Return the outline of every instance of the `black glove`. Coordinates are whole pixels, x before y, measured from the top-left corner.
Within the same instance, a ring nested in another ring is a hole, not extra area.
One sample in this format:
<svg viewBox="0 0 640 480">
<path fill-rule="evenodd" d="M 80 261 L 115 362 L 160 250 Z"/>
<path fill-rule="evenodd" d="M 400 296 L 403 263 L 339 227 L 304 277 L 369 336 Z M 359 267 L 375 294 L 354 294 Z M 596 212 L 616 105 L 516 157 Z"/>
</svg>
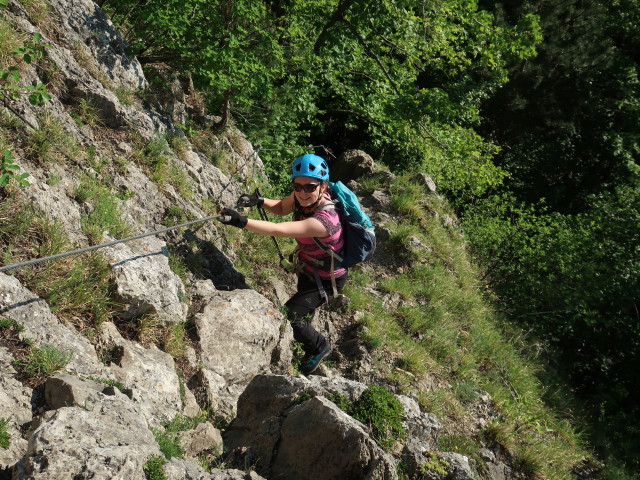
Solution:
<svg viewBox="0 0 640 480">
<path fill-rule="evenodd" d="M 243 228 L 247 225 L 248 217 L 240 215 L 237 211 L 228 208 L 224 208 L 219 212 L 222 216 L 218 218 L 221 223 L 239 228 Z"/>
<path fill-rule="evenodd" d="M 238 207 L 250 207 L 257 206 L 259 207 L 263 205 L 264 201 L 264 197 L 254 194 L 243 193 L 239 198 L 236 205 Z"/>
</svg>

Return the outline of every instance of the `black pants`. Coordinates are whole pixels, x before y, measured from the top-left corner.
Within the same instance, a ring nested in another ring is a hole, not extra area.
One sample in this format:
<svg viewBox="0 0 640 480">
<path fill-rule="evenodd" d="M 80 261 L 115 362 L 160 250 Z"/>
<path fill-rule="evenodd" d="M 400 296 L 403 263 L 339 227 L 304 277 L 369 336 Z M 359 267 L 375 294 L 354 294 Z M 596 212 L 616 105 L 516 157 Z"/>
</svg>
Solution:
<svg viewBox="0 0 640 480">
<path fill-rule="evenodd" d="M 298 342 L 302 343 L 305 353 L 310 354 L 316 354 L 323 350 L 327 345 L 327 341 L 324 336 L 315 330 L 311 325 L 311 321 L 313 317 L 315 310 L 325 302 L 325 297 L 319 290 L 316 280 L 302 273 L 298 275 L 297 292 L 286 302 L 285 306 L 287 313 L 287 317 L 292 326 L 293 330 L 294 339 Z M 338 292 L 342 289 L 349 274 L 345 274 L 335 279 Z M 333 291 L 331 279 L 321 281 L 328 296 L 331 295 Z"/>
</svg>

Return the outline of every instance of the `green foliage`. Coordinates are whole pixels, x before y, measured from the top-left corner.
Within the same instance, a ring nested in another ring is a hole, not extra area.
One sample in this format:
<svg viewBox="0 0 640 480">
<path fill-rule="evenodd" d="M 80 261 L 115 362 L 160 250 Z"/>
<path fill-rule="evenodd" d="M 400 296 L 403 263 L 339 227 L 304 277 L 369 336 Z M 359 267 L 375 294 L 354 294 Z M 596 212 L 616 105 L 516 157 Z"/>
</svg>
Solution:
<svg viewBox="0 0 640 480">
<path fill-rule="evenodd" d="M 45 375 L 51 375 L 65 368 L 73 356 L 73 352 L 69 351 L 64 351 L 52 345 L 46 344 L 41 347 L 35 347 L 31 348 L 25 357 L 21 359 L 17 359 L 13 362 L 23 373 L 29 377 L 33 377 Z"/>
<path fill-rule="evenodd" d="M 441 476 L 446 476 L 448 472 L 447 473 L 447 469 L 450 465 L 449 462 L 445 461 L 439 453 L 435 451 L 428 451 L 424 453 L 427 458 L 427 461 L 419 466 L 419 470 L 422 475 L 429 473 L 434 474 Z"/>
<path fill-rule="evenodd" d="M 180 444 L 179 439 L 173 432 L 168 432 L 161 428 L 152 427 L 151 430 L 159 447 L 160 450 L 167 460 L 175 457 L 180 458 L 184 455 L 184 451 Z"/>
<path fill-rule="evenodd" d="M 640 411 L 628 401 L 640 393 L 632 366 L 640 359 L 640 349 L 637 310 L 640 279 L 638 262 L 640 247 L 640 235 L 636 226 L 640 224 L 640 197 L 637 187 L 622 186 L 613 193 L 589 197 L 590 210 L 577 215 L 565 215 L 551 212 L 543 207 L 535 208 L 517 203 L 514 199 L 504 196 L 489 199 L 466 212 L 465 229 L 473 243 L 475 255 L 487 268 L 486 276 L 503 307 L 517 324 L 533 331 L 537 337 L 550 343 L 560 361 L 560 372 L 579 392 L 584 401 L 584 412 L 592 418 L 594 444 L 601 446 L 605 456 L 610 453 L 607 437 L 614 432 L 626 432 L 616 443 L 616 453 L 629 459 L 638 458 L 638 432 L 632 420 Z M 631 460 L 628 467 L 636 468 L 637 463 Z"/>
<path fill-rule="evenodd" d="M 144 465 L 143 469 L 147 480 L 167 480 L 167 477 L 165 476 L 163 467 L 166 462 L 165 458 L 158 456 L 151 456 Z"/>
<path fill-rule="evenodd" d="M 180 443 L 179 435 L 181 432 L 195 428 L 199 424 L 207 420 L 207 415 L 203 414 L 195 417 L 188 417 L 180 415 L 176 415 L 173 419 L 163 422 L 162 428 L 152 428 L 151 430 L 161 451 L 167 460 L 175 457 L 182 458 L 184 451 Z"/>
<path fill-rule="evenodd" d="M 186 212 L 181 208 L 177 206 L 173 205 L 166 209 L 163 221 L 165 225 L 169 226 L 173 226 L 181 224 L 187 222 L 189 219 Z"/>
<path fill-rule="evenodd" d="M 16 328 L 19 330 L 17 331 L 22 331 L 24 327 L 16 322 L 16 321 L 10 318 L 0 318 L 0 329 Z"/>
<path fill-rule="evenodd" d="M 402 423 L 402 418 L 405 413 L 404 409 L 395 396 L 384 387 L 370 384 L 353 406 L 352 413 L 353 417 L 372 428 L 372 433 L 377 442 L 385 449 L 390 449 L 398 439 L 402 439 L 406 437 L 406 432 Z"/>
<path fill-rule="evenodd" d="M 350 412 L 353 406 L 351 402 L 342 394 L 327 394 L 327 398 L 334 403 L 337 407 L 346 412 Z"/>
<path fill-rule="evenodd" d="M 522 59 L 533 55 L 541 35 L 534 15 L 524 15 L 512 24 L 496 26 L 492 15 L 472 2 L 452 1 L 418 8 L 411 1 L 393 2 L 338 1 L 278 3 L 239 1 L 218 6 L 204 0 L 189 0 L 185 3 L 150 1 L 142 5 L 131 0 L 106 0 L 102 5 L 128 37 L 132 51 L 143 63 L 164 61 L 181 71 L 190 71 L 198 88 L 204 89 L 211 110 L 220 110 L 225 122 L 228 109 L 244 122 L 242 129 L 261 139 L 259 143 L 276 147 L 262 152 L 268 171 L 277 186 L 286 185 L 286 168 L 294 152 L 275 151 L 285 146 L 309 144 L 312 136 L 315 143 L 332 144 L 341 150 L 352 147 L 364 148 L 396 168 L 426 168 L 444 189 L 474 196 L 501 182 L 505 173 L 491 162 L 497 149 L 473 132 L 472 127 L 478 123 L 480 102 L 507 80 L 507 59 Z M 348 138 L 356 139 L 357 144 L 349 144 Z"/>
<path fill-rule="evenodd" d="M 15 181 L 21 188 L 29 185 L 29 183 L 26 179 L 29 175 L 27 172 L 18 174 L 16 172 L 20 167 L 15 164 L 10 150 L 6 150 L 0 159 L 0 187 L 10 184 L 11 181 Z"/>
<path fill-rule="evenodd" d="M 41 43 L 42 37 L 41 33 L 35 33 L 32 41 L 25 42 L 23 46 L 15 48 L 11 53 L 14 57 L 14 64 L 6 67 L 0 70 L 0 95 L 5 101 L 17 99 L 26 94 L 31 105 L 42 105 L 46 100 L 50 100 L 51 96 L 47 92 L 46 86 L 42 84 L 33 85 L 29 84 L 23 85 L 21 81 L 21 63 L 28 65 L 40 59 L 44 54 L 44 49 L 50 47 L 50 45 Z"/>
<path fill-rule="evenodd" d="M 6 418 L 0 418 L 0 447 L 4 449 L 8 449 L 10 445 L 10 439 L 8 429 L 10 422 L 11 418 L 10 417 Z"/>
</svg>

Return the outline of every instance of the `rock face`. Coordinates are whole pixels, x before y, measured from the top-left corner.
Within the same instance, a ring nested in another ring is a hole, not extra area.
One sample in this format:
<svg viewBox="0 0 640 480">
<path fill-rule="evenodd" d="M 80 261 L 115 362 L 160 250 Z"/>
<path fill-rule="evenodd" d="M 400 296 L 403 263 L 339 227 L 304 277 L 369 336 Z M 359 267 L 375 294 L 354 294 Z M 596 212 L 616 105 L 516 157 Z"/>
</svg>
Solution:
<svg viewBox="0 0 640 480">
<path fill-rule="evenodd" d="M 257 471 L 268 478 L 329 480 L 347 478 L 396 479 L 397 460 L 378 446 L 371 437 L 367 427 L 349 416 L 326 397 L 339 395 L 350 401 L 356 401 L 365 390 L 366 385 L 340 378 L 269 376 L 262 375 L 254 378 L 239 398 L 237 416 L 224 433 L 225 445 L 230 449 L 240 449 L 245 451 L 246 460 L 256 465 Z M 433 415 L 421 413 L 416 401 L 406 397 L 400 397 L 406 412 L 404 419 L 405 428 L 426 445 L 435 443 L 434 438 L 441 425 Z"/>
<path fill-rule="evenodd" d="M 369 176 L 375 172 L 376 167 L 372 157 L 365 152 L 358 150 L 349 150 L 341 154 L 331 166 L 331 176 L 334 181 L 339 180 L 346 184 L 350 181 L 363 177 Z"/>
<path fill-rule="evenodd" d="M 179 277 L 171 271 L 168 260 L 169 254 L 165 242 L 148 236 L 136 245 L 122 243 L 105 249 L 105 254 L 110 261 L 114 276 L 116 287 L 115 297 L 117 302 L 124 306 L 124 310 L 121 314 L 123 318 L 129 319 L 146 315 L 154 315 L 160 323 L 178 323 L 186 320 L 186 306 L 180 298 L 185 296 L 184 287 Z"/>
<path fill-rule="evenodd" d="M 88 396 L 86 405 L 82 408 L 64 407 L 46 413 L 40 418 L 40 423 L 30 435 L 27 455 L 19 464 L 15 471 L 15 479 L 28 479 L 93 478 L 97 479 L 130 478 L 144 478 L 143 466 L 151 455 L 161 455 L 158 446 L 144 419 L 125 395 L 116 393 L 110 396 L 96 391 L 94 395 Z"/>
<path fill-rule="evenodd" d="M 202 299 L 203 307 L 195 316 L 195 324 L 202 349 L 201 360 L 209 400 L 217 407 L 229 411 L 234 409 L 237 396 L 242 392 L 246 383 L 256 375 L 267 371 L 286 372 L 291 364 L 291 351 L 289 347 L 292 340 L 291 328 L 273 304 L 255 291 L 247 290 L 221 291 L 211 290 Z M 201 285 L 199 290 L 203 292 L 206 288 Z"/>
</svg>

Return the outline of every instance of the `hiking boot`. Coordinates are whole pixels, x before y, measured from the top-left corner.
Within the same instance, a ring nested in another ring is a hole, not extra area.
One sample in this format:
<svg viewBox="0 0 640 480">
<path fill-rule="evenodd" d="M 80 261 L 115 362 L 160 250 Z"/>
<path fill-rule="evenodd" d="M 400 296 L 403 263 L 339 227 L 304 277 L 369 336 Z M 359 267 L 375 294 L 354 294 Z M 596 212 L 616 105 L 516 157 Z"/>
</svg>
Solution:
<svg viewBox="0 0 640 480">
<path fill-rule="evenodd" d="M 308 375 L 317 369 L 320 364 L 324 358 L 330 354 L 332 347 L 328 341 L 326 347 L 320 352 L 306 359 L 304 363 L 300 366 L 300 370 L 304 375 Z"/>
</svg>

